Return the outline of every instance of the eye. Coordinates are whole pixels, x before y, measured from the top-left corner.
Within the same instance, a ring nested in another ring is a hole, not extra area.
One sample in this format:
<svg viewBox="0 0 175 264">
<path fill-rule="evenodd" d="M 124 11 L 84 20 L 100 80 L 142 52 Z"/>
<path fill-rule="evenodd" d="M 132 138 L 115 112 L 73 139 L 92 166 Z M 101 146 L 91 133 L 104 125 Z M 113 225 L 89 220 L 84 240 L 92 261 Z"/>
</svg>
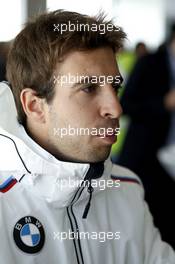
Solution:
<svg viewBox="0 0 175 264">
<path fill-rule="evenodd" d="M 81 90 L 86 93 L 91 93 L 95 92 L 96 88 L 95 86 L 91 84 L 92 85 L 87 86 L 82 88 Z"/>
</svg>

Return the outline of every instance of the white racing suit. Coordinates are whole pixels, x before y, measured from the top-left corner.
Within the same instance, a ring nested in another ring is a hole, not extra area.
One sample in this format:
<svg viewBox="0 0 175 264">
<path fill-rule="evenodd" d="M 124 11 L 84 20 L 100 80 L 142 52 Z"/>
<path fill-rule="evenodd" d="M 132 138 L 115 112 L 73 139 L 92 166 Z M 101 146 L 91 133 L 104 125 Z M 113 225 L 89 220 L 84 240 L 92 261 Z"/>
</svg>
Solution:
<svg viewBox="0 0 175 264">
<path fill-rule="evenodd" d="M 119 166 L 113 165 L 109 159 L 102 163 L 88 164 L 59 161 L 33 141 L 26 133 L 23 127 L 16 122 L 16 126 L 13 130 L 8 123 L 8 118 L 6 130 L 0 128 L 0 255 L 0 264 L 107 264 L 175 264 L 175 254 L 172 248 L 161 240 L 158 230 L 154 227 L 152 217 L 144 200 L 144 191 L 140 180 L 134 173 L 127 169 Z M 1 104 L 1 111 L 4 110 Z"/>
</svg>

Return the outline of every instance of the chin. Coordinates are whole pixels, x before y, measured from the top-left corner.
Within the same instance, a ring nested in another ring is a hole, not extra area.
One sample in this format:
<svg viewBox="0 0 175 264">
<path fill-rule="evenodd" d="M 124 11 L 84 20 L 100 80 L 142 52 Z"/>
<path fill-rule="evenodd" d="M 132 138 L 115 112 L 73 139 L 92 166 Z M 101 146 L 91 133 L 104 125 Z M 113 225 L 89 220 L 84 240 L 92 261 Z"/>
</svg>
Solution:
<svg viewBox="0 0 175 264">
<path fill-rule="evenodd" d="M 96 162 L 104 162 L 107 158 L 108 160 L 108 158 L 110 154 L 110 152 L 106 152 L 108 153 L 102 153 L 104 154 L 100 153 L 98 154 L 97 152 L 96 156 L 92 157 L 92 154 L 91 157 L 89 158 L 89 162 L 93 163 Z"/>
</svg>

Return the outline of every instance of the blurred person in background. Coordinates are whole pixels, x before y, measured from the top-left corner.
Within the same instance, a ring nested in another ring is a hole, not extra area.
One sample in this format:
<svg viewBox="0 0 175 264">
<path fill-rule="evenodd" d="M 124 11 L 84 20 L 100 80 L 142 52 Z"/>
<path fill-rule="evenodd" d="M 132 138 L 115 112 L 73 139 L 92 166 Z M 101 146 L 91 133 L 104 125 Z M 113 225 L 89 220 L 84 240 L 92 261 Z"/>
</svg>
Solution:
<svg viewBox="0 0 175 264">
<path fill-rule="evenodd" d="M 130 117 L 130 123 L 124 144 L 117 163 L 128 167 L 138 174 L 141 178 L 146 191 L 146 198 L 154 217 L 155 223 L 159 228 L 163 238 L 175 247 L 175 229 L 174 231 L 175 215 L 171 212 L 175 209 L 170 206 L 171 202 L 175 200 L 175 183 L 168 173 L 164 170 L 157 157 L 158 150 L 168 141 L 169 143 L 175 140 L 175 121 L 174 117 L 175 101 L 175 28 L 173 25 L 170 37 L 167 42 L 158 49 L 155 53 L 145 56 L 138 60 L 129 78 L 124 92 L 121 99 L 121 103 L 124 114 Z"/>
<path fill-rule="evenodd" d="M 148 49 L 145 43 L 143 42 L 138 42 L 136 45 L 135 49 L 135 53 L 137 58 L 138 59 L 146 55 L 147 53 L 148 55 Z"/>
<path fill-rule="evenodd" d="M 8 53 L 10 46 L 10 42 L 0 42 L 0 81 L 2 81 L 6 80 L 6 62 L 8 54 Z"/>
<path fill-rule="evenodd" d="M 133 68 L 138 60 L 142 57 L 146 55 L 150 52 L 145 42 L 139 42 L 135 45 L 135 49 L 131 50 L 124 49 L 124 48 L 119 51 L 119 54 L 117 54 L 117 62 L 120 68 L 121 73 L 124 78 L 124 82 L 122 85 L 122 89 L 121 89 L 119 94 L 119 98 L 121 98 L 124 92 L 125 88 L 125 86 Z M 127 132 L 127 131 L 129 124 L 129 117 L 125 115 L 122 115 L 120 119 L 120 125 L 121 123 L 120 130 L 120 134 L 118 137 L 117 143 L 113 144 L 111 154 L 111 158 L 114 163 L 117 163 L 118 158 L 120 154 Z"/>
<path fill-rule="evenodd" d="M 165 98 L 165 103 L 167 108 L 168 108 L 171 113 L 170 127 L 165 145 L 158 151 L 158 156 L 159 160 L 166 170 L 172 177 L 175 181 L 175 25 L 173 25 L 172 30 L 172 34 L 170 38 L 170 46 L 168 49 L 169 58 L 170 66 L 171 86 L 170 92 L 169 92 Z M 163 44 L 160 48 L 161 49 L 165 48 Z"/>
</svg>

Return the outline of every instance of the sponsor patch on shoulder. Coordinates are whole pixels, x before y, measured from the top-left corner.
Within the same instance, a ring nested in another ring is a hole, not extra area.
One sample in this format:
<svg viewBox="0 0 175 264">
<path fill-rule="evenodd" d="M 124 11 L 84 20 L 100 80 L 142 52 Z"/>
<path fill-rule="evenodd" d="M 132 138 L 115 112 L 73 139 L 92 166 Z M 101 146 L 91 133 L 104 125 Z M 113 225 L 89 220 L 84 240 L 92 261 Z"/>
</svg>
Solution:
<svg viewBox="0 0 175 264">
<path fill-rule="evenodd" d="M 138 179 L 130 177 L 120 176 L 111 175 L 111 179 L 116 180 L 120 180 L 121 182 L 125 182 L 136 183 L 140 185 L 141 185 L 140 181 Z"/>
<path fill-rule="evenodd" d="M 0 175 L 0 192 L 4 193 L 11 189 L 17 182 L 16 178 L 13 176 L 6 177 L 6 179 L 2 179 Z"/>
</svg>

